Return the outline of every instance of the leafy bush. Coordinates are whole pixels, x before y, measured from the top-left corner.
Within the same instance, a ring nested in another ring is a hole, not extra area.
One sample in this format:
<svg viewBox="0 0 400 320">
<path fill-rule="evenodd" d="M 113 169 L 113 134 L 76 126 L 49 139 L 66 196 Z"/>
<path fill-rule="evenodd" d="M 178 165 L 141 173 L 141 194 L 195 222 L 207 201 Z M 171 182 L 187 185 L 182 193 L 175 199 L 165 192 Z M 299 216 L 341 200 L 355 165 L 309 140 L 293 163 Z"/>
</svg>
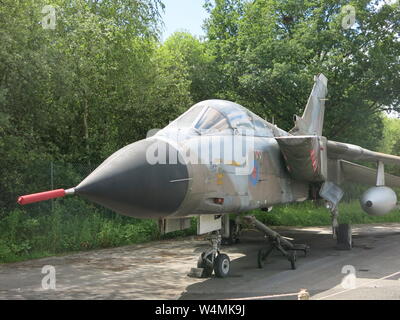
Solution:
<svg viewBox="0 0 400 320">
<path fill-rule="evenodd" d="M 10 262 L 70 252 L 120 246 L 160 239 L 168 239 L 196 234 L 196 218 L 192 218 L 191 228 L 183 231 L 173 232 L 165 235 L 161 235 L 155 220 L 142 220 L 118 215 L 100 207 L 96 206 L 78 198 L 69 198 L 55 201 L 53 211 L 46 210 L 38 212 L 39 206 L 36 210 L 16 209 L 2 214 L 3 218 L 0 221 L 0 262 Z M 311 202 L 277 206 L 269 213 L 258 210 L 251 212 L 261 221 L 268 225 L 273 226 L 283 225 L 288 226 L 304 226 L 331 225 L 331 219 L 328 210 Z M 381 217 L 373 217 L 363 213 L 357 201 L 347 203 L 343 202 L 340 206 L 339 222 L 346 223 L 363 223 L 400 222 L 399 210 Z"/>
</svg>

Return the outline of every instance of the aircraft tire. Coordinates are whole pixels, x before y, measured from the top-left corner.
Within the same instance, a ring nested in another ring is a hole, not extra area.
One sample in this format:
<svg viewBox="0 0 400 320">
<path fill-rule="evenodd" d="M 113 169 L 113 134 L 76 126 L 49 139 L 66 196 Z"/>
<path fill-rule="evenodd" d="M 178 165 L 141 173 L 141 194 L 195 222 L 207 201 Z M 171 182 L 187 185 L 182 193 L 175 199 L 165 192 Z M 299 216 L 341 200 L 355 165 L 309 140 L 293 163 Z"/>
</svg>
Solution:
<svg viewBox="0 0 400 320">
<path fill-rule="evenodd" d="M 258 268 L 262 269 L 264 267 L 265 263 L 265 258 L 264 260 L 265 253 L 265 249 L 260 249 L 258 252 L 257 263 L 258 261 Z"/>
<path fill-rule="evenodd" d="M 290 254 L 289 259 L 289 260 L 291 264 L 291 269 L 294 270 L 296 269 L 296 251 L 293 251 L 288 254 Z"/>
<path fill-rule="evenodd" d="M 229 275 L 230 269 L 230 261 L 229 257 L 225 254 L 219 254 L 214 261 L 214 270 L 216 277 L 223 278 L 227 277 Z"/>
<path fill-rule="evenodd" d="M 337 248 L 341 250 L 351 250 L 352 246 L 352 236 L 351 225 L 349 224 L 339 224 L 339 225 L 336 230 L 337 234 Z"/>
</svg>

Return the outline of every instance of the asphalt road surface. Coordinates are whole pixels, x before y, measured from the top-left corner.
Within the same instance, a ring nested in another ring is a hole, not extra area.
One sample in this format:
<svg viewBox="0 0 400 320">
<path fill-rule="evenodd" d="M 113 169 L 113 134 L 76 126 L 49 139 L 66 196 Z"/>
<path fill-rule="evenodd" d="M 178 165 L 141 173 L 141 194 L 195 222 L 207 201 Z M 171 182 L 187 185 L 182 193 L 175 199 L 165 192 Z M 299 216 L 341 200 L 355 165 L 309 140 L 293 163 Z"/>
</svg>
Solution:
<svg viewBox="0 0 400 320">
<path fill-rule="evenodd" d="M 340 251 L 335 249 L 335 242 L 331 239 L 330 228 L 280 228 L 275 230 L 288 237 L 294 238 L 296 243 L 306 243 L 312 248 L 309 254 L 306 258 L 302 253 L 298 253 L 297 270 L 291 270 L 289 262 L 278 252 L 272 253 L 263 269 L 257 269 L 257 251 L 265 245 L 265 241 L 260 233 L 251 230 L 245 232 L 240 243 L 233 246 L 223 247 L 222 251 L 231 257 L 231 276 L 224 279 L 213 278 L 203 279 L 187 277 L 190 268 L 195 266 L 199 255 L 207 247 L 207 242 L 200 238 L 195 237 L 179 240 L 162 241 L 103 250 L 99 250 L 63 256 L 0 265 L 0 299 L 297 299 L 297 293 L 302 289 L 306 289 L 312 299 L 400 299 L 400 224 L 380 224 L 376 225 L 353 226 L 354 249 L 350 251 Z M 54 283 L 48 279 L 55 272 Z M 48 288 L 49 284 L 54 284 L 56 289 Z M 46 273 L 42 273 L 44 266 L 48 266 Z"/>
</svg>

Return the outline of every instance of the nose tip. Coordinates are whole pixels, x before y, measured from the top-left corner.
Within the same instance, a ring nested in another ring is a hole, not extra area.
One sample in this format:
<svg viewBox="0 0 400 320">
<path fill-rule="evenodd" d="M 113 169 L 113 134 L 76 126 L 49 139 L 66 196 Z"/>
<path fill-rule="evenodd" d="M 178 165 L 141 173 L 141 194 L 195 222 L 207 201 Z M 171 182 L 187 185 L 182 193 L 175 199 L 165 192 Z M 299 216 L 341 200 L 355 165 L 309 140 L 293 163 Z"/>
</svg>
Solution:
<svg viewBox="0 0 400 320">
<path fill-rule="evenodd" d="M 177 161 L 170 163 L 168 155 L 172 153 L 168 152 L 166 164 L 159 163 L 151 164 L 146 157 L 146 149 L 155 142 L 150 140 L 141 140 L 119 150 L 107 159 L 75 188 L 75 192 L 94 202 L 102 205 L 124 215 L 142 218 L 156 218 L 168 216 L 178 210 L 186 195 L 189 180 L 187 166 Z M 168 148 L 178 151 L 169 144 Z"/>
</svg>

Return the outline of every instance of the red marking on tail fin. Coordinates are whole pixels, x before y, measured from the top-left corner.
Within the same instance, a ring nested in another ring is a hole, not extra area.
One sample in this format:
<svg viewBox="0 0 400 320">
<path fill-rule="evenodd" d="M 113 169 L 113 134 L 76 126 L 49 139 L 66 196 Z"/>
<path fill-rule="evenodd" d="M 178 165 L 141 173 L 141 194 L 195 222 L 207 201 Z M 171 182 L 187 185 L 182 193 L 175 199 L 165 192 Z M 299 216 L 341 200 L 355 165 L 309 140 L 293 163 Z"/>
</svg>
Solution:
<svg viewBox="0 0 400 320">
<path fill-rule="evenodd" d="M 318 164 L 317 165 L 317 160 L 315 158 L 315 152 L 312 148 L 312 150 L 310 150 L 310 157 L 312 164 L 314 172 L 318 171 L 317 170 Z"/>
</svg>

